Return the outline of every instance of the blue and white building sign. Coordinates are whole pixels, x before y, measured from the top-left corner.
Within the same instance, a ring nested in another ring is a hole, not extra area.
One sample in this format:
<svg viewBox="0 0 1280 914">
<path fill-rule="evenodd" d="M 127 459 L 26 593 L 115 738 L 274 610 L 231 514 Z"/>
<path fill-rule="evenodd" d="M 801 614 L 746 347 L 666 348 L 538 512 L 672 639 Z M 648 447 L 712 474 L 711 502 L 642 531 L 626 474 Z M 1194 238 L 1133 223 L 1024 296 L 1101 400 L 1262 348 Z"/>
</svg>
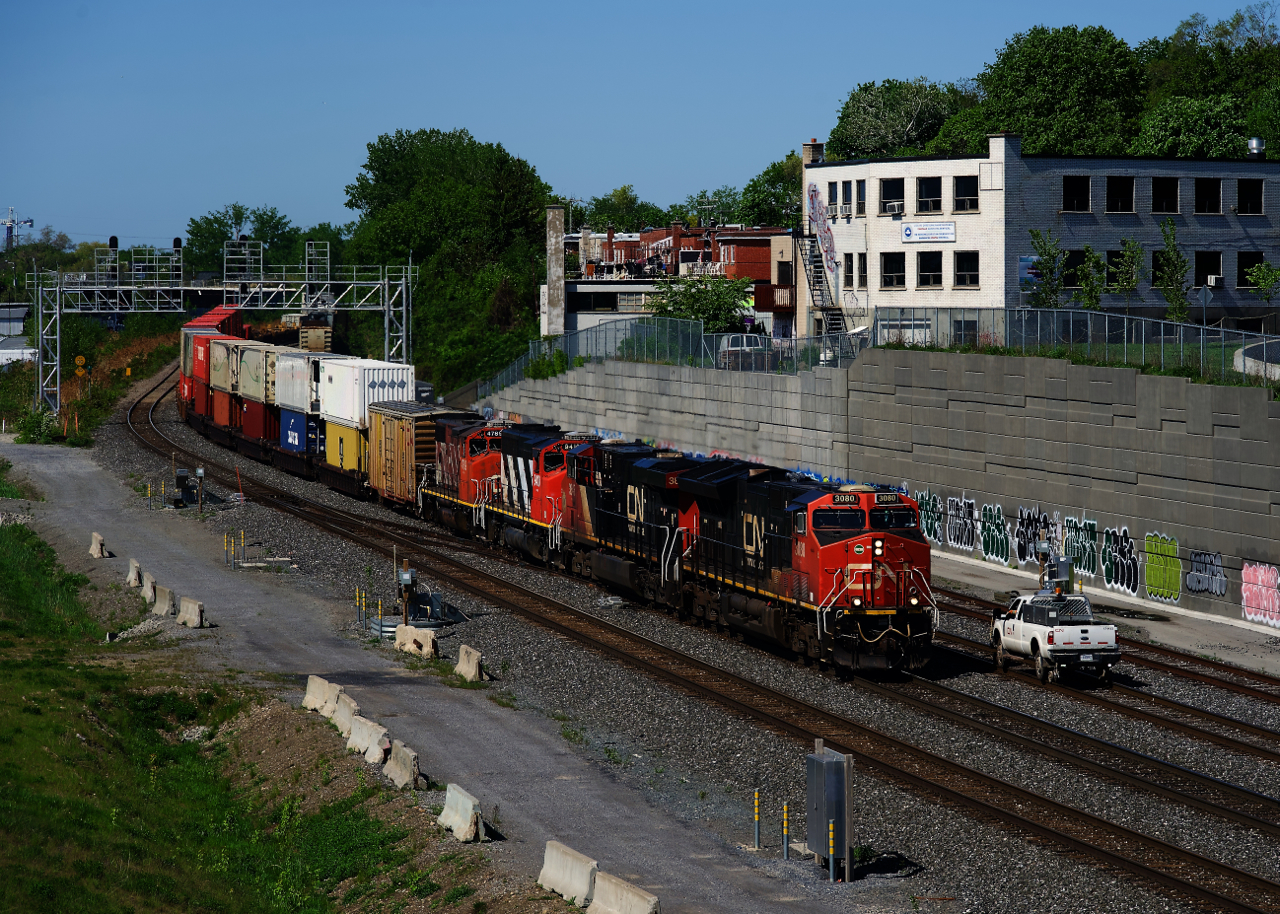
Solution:
<svg viewBox="0 0 1280 914">
<path fill-rule="evenodd" d="M 956 222 L 902 222 L 902 243 L 925 243 L 956 242 Z"/>
</svg>

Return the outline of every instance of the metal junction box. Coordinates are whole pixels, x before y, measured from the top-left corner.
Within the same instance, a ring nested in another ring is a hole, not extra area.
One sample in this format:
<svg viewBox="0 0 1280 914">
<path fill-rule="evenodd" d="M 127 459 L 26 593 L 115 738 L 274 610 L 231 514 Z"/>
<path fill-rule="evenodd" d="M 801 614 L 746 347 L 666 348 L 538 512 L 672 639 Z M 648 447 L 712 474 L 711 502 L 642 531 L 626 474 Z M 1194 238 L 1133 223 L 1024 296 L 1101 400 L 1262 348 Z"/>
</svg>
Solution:
<svg viewBox="0 0 1280 914">
<path fill-rule="evenodd" d="M 844 755 L 825 747 L 820 753 L 810 753 L 807 757 L 807 802 L 806 806 L 807 838 L 806 843 L 809 850 L 823 858 L 829 857 L 829 823 L 834 820 L 835 859 L 844 859 L 845 853 L 846 761 Z"/>
</svg>

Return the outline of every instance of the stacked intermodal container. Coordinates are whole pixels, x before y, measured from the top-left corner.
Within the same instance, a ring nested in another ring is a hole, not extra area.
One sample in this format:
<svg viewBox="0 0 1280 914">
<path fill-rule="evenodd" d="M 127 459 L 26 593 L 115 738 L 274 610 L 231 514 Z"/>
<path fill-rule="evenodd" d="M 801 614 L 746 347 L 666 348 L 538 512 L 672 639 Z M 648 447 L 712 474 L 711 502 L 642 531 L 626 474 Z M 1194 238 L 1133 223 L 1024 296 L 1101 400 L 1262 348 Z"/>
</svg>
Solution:
<svg viewBox="0 0 1280 914">
<path fill-rule="evenodd" d="M 320 415 L 325 424 L 325 461 L 337 469 L 367 472 L 367 432 L 369 419 L 369 404 L 379 402 L 412 402 L 416 393 L 413 366 L 365 359 L 337 359 L 320 362 L 321 380 L 319 394 Z"/>
</svg>

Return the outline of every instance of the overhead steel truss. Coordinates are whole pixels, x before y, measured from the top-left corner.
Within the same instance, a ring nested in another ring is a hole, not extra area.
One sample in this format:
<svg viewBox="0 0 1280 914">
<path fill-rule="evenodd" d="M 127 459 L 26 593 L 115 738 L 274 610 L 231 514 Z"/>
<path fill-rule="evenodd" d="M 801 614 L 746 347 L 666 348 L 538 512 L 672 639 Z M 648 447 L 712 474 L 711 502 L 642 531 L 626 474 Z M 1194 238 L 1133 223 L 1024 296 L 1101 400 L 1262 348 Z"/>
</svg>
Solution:
<svg viewBox="0 0 1280 914">
<path fill-rule="evenodd" d="M 37 379 L 35 406 L 58 412 L 61 406 L 61 319 L 63 314 L 172 313 L 183 311 L 187 295 L 221 289 L 224 306 L 254 310 L 297 311 L 381 311 L 384 316 L 384 360 L 407 364 L 411 353 L 411 295 L 418 268 L 411 266 L 330 266 L 328 242 L 307 241 L 304 264 L 286 267 L 265 266 L 261 241 L 227 241 L 224 245 L 224 268 L 221 280 L 201 281 L 184 278 L 181 248 L 133 248 L 125 258 L 117 248 L 97 248 L 93 272 L 48 271 L 28 276 L 33 291 L 36 327 Z"/>
</svg>

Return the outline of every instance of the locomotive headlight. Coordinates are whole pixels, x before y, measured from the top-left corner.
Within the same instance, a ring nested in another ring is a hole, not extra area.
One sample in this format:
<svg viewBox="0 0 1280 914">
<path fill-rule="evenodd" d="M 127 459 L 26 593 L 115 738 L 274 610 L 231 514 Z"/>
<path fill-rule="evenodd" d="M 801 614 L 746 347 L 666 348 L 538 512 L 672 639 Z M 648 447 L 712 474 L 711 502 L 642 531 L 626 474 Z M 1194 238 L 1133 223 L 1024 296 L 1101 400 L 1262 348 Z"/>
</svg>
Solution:
<svg viewBox="0 0 1280 914">
<path fill-rule="evenodd" d="M 854 607 L 860 607 L 862 603 L 862 599 L 859 597 L 855 597 L 852 602 Z"/>
<path fill-rule="evenodd" d="M 876 556 L 883 556 L 883 551 L 884 541 L 881 539 L 877 539 L 873 541 L 873 554 Z"/>
<path fill-rule="evenodd" d="M 917 597 L 910 597 L 910 605 L 914 606 L 918 605 L 919 601 Z"/>
</svg>

